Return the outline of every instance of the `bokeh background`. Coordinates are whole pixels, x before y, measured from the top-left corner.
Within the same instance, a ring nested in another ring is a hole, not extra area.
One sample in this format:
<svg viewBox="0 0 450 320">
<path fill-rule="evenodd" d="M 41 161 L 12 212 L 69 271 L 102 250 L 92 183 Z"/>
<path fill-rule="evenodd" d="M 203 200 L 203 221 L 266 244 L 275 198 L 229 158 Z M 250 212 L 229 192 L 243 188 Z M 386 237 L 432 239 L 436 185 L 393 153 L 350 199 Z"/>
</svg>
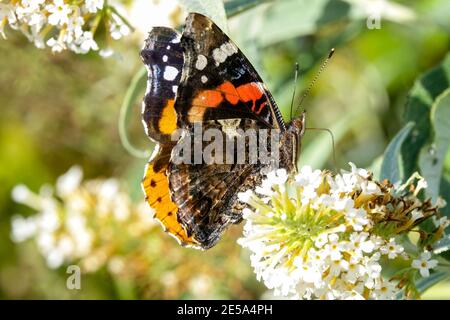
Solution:
<svg viewBox="0 0 450 320">
<path fill-rule="evenodd" d="M 151 211 L 144 205 L 140 184 L 146 159 L 133 156 L 125 149 L 119 137 L 118 124 L 121 105 L 132 78 L 143 69 L 138 52 L 151 25 L 180 26 L 186 14 L 186 4 L 194 1 L 151 1 L 129 1 L 122 2 L 135 32 L 115 44 L 115 55 L 105 59 L 94 52 L 80 56 L 68 51 L 57 54 L 35 48 L 24 36 L 14 31 L 8 32 L 8 39 L 0 41 L 0 299 L 83 298 L 90 299 L 270 298 L 263 285 L 257 282 L 251 269 L 248 253 L 236 244 L 242 226 L 232 227 L 217 246 L 206 252 L 182 248 L 148 217 Z M 336 53 L 304 102 L 309 127 L 329 128 L 334 132 L 337 168 L 347 168 L 348 162 L 377 171 L 381 157 L 388 143 L 404 124 L 403 114 L 408 93 L 419 76 L 442 61 L 450 50 L 450 3 L 445 0 L 390 1 L 354 0 L 326 0 L 320 1 L 280 0 L 276 1 L 225 1 L 229 34 L 254 64 L 274 96 L 287 121 L 290 113 L 295 62 L 300 64 L 300 76 L 297 85 L 298 96 L 309 84 L 331 48 L 336 47 Z M 305 134 L 301 163 L 318 168 L 333 168 L 331 138 L 325 133 L 311 130 Z M 143 89 L 134 104 L 127 123 L 129 140 L 139 149 L 150 151 L 154 147 L 146 137 L 139 118 Z M 74 264 L 82 267 L 81 290 L 67 290 L 67 266 Z M 424 298 L 450 298 L 450 283 L 442 283 L 425 292 Z M 12 189 L 21 183 L 37 194 L 32 196 L 25 188 L 16 188 L 16 200 L 26 198 L 35 204 L 35 208 L 15 202 L 12 197 Z M 42 211 L 51 210 L 57 226 L 51 232 L 35 225 L 49 223 Z M 77 227 L 87 234 L 84 240 L 72 236 Z M 75 206 L 78 210 L 78 225 L 69 219 Z M 87 247 L 76 251 L 77 241 L 88 241 Z M 127 212 L 124 218 L 116 212 L 118 207 Z M 75 165 L 79 165 L 62 178 L 57 179 Z M 69 195 L 63 191 L 69 186 L 73 192 Z M 450 160 L 444 166 L 450 172 Z M 80 169 L 85 173 L 81 182 Z M 52 196 L 50 189 L 57 184 Z"/>
</svg>

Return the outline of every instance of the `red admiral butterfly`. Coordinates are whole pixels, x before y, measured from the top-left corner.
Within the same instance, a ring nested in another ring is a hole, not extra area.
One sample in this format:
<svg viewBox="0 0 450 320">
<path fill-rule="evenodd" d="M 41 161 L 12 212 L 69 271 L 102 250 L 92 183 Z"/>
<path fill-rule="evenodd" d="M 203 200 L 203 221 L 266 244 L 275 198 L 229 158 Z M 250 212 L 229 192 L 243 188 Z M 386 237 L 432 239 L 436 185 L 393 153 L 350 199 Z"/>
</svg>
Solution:
<svg viewBox="0 0 450 320">
<path fill-rule="evenodd" d="M 141 52 L 141 57 L 148 70 L 148 85 L 143 104 L 142 118 L 148 135 L 157 145 L 147 166 L 142 185 L 148 203 L 155 212 L 155 218 L 160 221 L 166 231 L 177 239 L 183 245 L 206 249 L 214 246 L 226 228 L 231 224 L 239 223 L 242 219 L 243 204 L 238 201 L 237 194 L 257 184 L 262 178 L 264 165 L 260 163 L 228 164 L 178 164 L 173 161 L 173 150 L 181 141 L 172 141 L 171 136 L 178 128 L 192 134 L 194 124 L 221 129 L 225 136 L 230 125 L 235 128 L 276 129 L 280 131 L 279 166 L 289 172 L 294 171 L 301 137 L 304 131 L 304 115 L 286 124 L 272 96 L 251 64 L 235 44 L 206 16 L 192 12 L 187 18 L 184 30 L 181 35 L 173 29 L 156 26 L 150 33 Z"/>
</svg>

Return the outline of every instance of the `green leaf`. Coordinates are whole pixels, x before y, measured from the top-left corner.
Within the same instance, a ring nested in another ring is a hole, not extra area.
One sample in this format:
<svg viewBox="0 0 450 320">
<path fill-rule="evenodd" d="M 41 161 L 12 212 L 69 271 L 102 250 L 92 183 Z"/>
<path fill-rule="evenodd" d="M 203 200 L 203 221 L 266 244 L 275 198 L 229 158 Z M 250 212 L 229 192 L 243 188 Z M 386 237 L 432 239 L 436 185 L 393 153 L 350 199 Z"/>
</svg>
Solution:
<svg viewBox="0 0 450 320">
<path fill-rule="evenodd" d="M 433 246 L 433 252 L 436 254 L 440 254 L 449 250 L 450 250 L 450 235 L 446 235 Z"/>
<path fill-rule="evenodd" d="M 207 16 L 213 20 L 222 30 L 226 32 L 228 31 L 227 24 L 227 19 L 223 1 L 219 0 L 210 1 L 198 0 L 178 0 L 179 4 L 184 7 L 187 12 L 193 12 L 200 13 Z"/>
<path fill-rule="evenodd" d="M 132 155 L 138 158 L 147 158 L 151 155 L 148 151 L 144 151 L 134 147 L 130 140 L 128 136 L 127 125 L 133 108 L 136 104 L 136 99 L 144 89 L 146 85 L 147 77 L 147 72 L 145 68 L 141 68 L 134 76 L 126 92 L 121 108 L 119 116 L 118 125 L 118 129 L 121 142 L 125 149 Z"/>
<path fill-rule="evenodd" d="M 414 122 L 415 124 L 411 134 L 404 142 L 402 148 L 402 153 L 404 161 L 405 175 L 409 176 L 414 172 L 418 170 L 418 159 L 422 148 L 426 145 L 430 138 L 431 132 L 431 121 L 430 114 L 433 104 L 437 97 L 450 87 L 450 55 L 449 53 L 442 63 L 438 66 L 427 72 L 416 81 L 409 95 L 405 110 L 405 122 Z"/>
<path fill-rule="evenodd" d="M 261 27 L 259 41 L 260 45 L 266 46 L 300 36 L 304 36 L 314 33 L 319 27 L 330 23 L 346 19 L 349 17 L 351 10 L 351 5 L 345 1 L 337 0 L 321 0 L 309 1 L 285 0 L 273 3 L 266 12 L 264 19 L 264 23 Z"/>
<path fill-rule="evenodd" d="M 446 201 L 447 205 L 444 207 L 440 209 L 440 212 L 445 215 L 449 217 L 450 217 L 450 178 L 445 174 L 444 174 L 441 179 L 440 186 L 440 196 Z"/>
<path fill-rule="evenodd" d="M 446 201 L 447 205 L 444 207 L 440 209 L 440 213 L 450 218 L 450 180 L 446 175 L 443 175 L 441 179 L 439 192 L 441 197 Z M 444 252 L 440 255 L 445 259 L 450 261 L 450 251 L 442 251 Z M 447 227 L 445 231 L 445 232 L 448 235 L 443 237 L 449 237 L 450 230 L 450 227 Z"/>
<path fill-rule="evenodd" d="M 427 196 L 431 197 L 434 202 L 436 201 L 440 194 L 440 186 L 444 160 L 450 143 L 450 88 L 440 94 L 433 104 L 431 110 L 431 121 L 434 138 L 431 144 L 429 144 L 422 149 L 419 158 L 419 165 L 422 176 L 424 177 L 428 184 L 428 188 L 426 190 Z"/>
<path fill-rule="evenodd" d="M 429 277 L 420 279 L 416 283 L 416 288 L 420 294 L 421 293 L 422 293 L 433 286 L 434 285 L 445 279 L 449 277 L 450 275 L 448 272 L 441 271 L 431 274 Z"/>
<path fill-rule="evenodd" d="M 225 10 L 228 18 L 239 14 L 243 12 L 253 8 L 261 4 L 273 1 L 274 0 L 230 0 L 225 2 Z"/>
<path fill-rule="evenodd" d="M 381 155 L 374 159 L 372 163 L 369 167 L 366 168 L 373 173 L 374 177 L 380 177 L 381 170 L 381 166 L 383 161 L 383 156 Z"/>
<path fill-rule="evenodd" d="M 403 165 L 401 157 L 401 149 L 402 145 L 409 134 L 415 123 L 409 122 L 404 126 L 401 130 L 393 139 L 389 144 L 384 154 L 383 162 L 381 168 L 380 179 L 389 179 L 393 183 L 399 182 L 403 181 L 405 177 Z"/>
</svg>

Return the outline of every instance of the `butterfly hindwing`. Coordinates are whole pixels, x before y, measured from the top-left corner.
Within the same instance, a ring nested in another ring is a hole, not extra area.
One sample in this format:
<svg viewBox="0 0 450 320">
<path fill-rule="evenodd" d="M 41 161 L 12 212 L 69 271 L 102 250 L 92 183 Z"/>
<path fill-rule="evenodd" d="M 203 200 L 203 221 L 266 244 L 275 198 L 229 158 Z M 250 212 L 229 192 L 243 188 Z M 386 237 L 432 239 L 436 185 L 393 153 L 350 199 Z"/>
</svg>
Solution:
<svg viewBox="0 0 450 320">
<path fill-rule="evenodd" d="M 154 211 L 154 218 L 158 220 L 162 225 L 164 230 L 177 239 L 180 244 L 188 246 L 198 247 L 198 243 L 191 237 L 187 233 L 184 227 L 179 223 L 178 216 L 178 206 L 172 201 L 169 189 L 169 183 L 167 175 L 167 171 L 169 163 L 170 151 L 172 151 L 163 147 L 160 149 L 156 149 L 156 154 L 147 165 L 145 171 L 145 175 L 142 182 L 142 187 L 146 196 L 146 201 Z"/>
<path fill-rule="evenodd" d="M 261 163 L 249 163 L 248 159 L 243 163 L 223 163 L 228 154 L 214 154 L 209 160 L 216 163 L 189 164 L 172 161 L 169 167 L 169 186 L 173 196 L 172 200 L 179 206 L 178 217 L 181 224 L 186 228 L 187 234 L 197 241 L 204 250 L 213 246 L 219 239 L 224 230 L 230 225 L 242 221 L 242 208 L 237 201 L 237 194 L 253 184 L 257 180 L 262 168 Z M 221 140 L 226 144 L 227 134 L 219 121 L 211 120 L 203 123 L 204 130 L 217 129 L 221 134 Z M 240 129 L 254 129 L 258 126 L 256 120 L 249 120 L 237 119 L 237 123 Z M 195 143 L 193 130 L 188 129 L 186 135 L 180 140 L 180 144 L 184 144 L 187 138 L 191 144 Z M 207 149 L 208 142 L 203 142 L 203 151 Z M 248 149 L 248 142 L 245 148 Z M 224 149 L 224 153 L 228 151 Z"/>
</svg>

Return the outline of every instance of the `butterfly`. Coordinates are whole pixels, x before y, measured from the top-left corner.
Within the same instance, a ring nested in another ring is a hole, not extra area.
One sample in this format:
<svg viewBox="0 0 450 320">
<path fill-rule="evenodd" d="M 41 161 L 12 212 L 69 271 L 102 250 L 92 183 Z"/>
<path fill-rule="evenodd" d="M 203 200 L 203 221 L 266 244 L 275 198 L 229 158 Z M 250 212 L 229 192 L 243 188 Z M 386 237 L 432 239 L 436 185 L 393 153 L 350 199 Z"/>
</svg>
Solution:
<svg viewBox="0 0 450 320">
<path fill-rule="evenodd" d="M 164 230 L 177 239 L 181 245 L 202 249 L 208 249 L 214 246 L 228 226 L 241 222 L 244 206 L 238 199 L 238 194 L 260 183 L 267 168 L 262 162 L 251 163 L 179 163 L 174 161 L 174 151 L 188 137 L 193 136 L 195 126 L 217 129 L 224 137 L 240 129 L 266 129 L 279 131 L 279 167 L 291 172 L 295 171 L 295 166 L 305 125 L 304 114 L 286 124 L 271 94 L 250 62 L 233 42 L 210 18 L 198 13 L 189 13 L 182 34 L 171 28 L 155 27 L 150 31 L 140 55 L 148 71 L 148 82 L 142 108 L 142 119 L 147 135 L 156 145 L 146 166 L 142 186 L 147 201 Z M 183 130 L 184 136 L 177 140 L 172 137 L 177 130 Z M 231 156 L 237 158 L 236 149 Z"/>
</svg>

